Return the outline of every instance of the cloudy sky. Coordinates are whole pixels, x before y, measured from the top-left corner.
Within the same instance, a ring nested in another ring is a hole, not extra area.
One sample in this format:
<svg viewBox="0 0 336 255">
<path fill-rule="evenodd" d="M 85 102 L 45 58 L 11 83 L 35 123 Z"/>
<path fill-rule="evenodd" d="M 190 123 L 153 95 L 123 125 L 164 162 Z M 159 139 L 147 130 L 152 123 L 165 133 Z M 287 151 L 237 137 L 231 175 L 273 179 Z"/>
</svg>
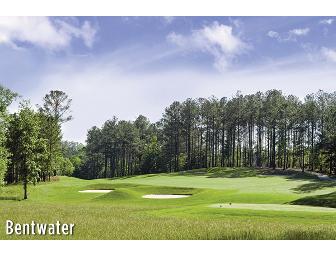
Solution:
<svg viewBox="0 0 336 255">
<path fill-rule="evenodd" d="M 238 90 L 245 94 L 274 88 L 302 97 L 319 89 L 334 91 L 336 87 L 336 18 L 330 17 L 52 17 L 0 17 L 0 83 L 17 92 L 24 98 L 31 99 L 33 104 L 40 104 L 43 96 L 52 89 L 64 90 L 73 100 L 72 109 L 73 120 L 63 126 L 64 139 L 85 142 L 86 133 L 89 128 L 95 125 L 100 126 L 106 120 L 115 115 L 120 119 L 133 120 L 141 113 L 153 121 L 159 120 L 165 107 L 175 100 L 183 100 L 189 97 L 207 97 L 214 95 L 219 98 L 225 96 L 230 97 Z M 16 108 L 15 103 L 10 110 Z"/>
</svg>

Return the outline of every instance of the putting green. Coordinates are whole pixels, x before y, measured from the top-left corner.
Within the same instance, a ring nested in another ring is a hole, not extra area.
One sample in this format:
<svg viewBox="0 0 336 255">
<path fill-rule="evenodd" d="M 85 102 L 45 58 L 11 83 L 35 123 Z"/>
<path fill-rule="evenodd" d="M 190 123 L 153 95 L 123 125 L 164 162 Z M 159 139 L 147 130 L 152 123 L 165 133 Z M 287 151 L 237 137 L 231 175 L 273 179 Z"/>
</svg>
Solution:
<svg viewBox="0 0 336 255">
<path fill-rule="evenodd" d="M 284 204 L 256 204 L 236 203 L 227 203 L 223 204 L 214 204 L 209 207 L 228 209 L 242 209 L 261 210 L 282 211 L 301 211 L 320 212 L 336 212 L 336 209 L 334 208 L 319 207 L 311 206 L 292 205 Z"/>
</svg>

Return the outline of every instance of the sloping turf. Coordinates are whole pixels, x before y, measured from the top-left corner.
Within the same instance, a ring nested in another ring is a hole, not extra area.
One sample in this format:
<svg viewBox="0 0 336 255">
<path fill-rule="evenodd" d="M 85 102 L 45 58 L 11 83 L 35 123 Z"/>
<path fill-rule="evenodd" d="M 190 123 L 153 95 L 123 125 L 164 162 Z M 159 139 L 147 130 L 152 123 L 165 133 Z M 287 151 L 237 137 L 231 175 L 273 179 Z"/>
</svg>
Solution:
<svg viewBox="0 0 336 255">
<path fill-rule="evenodd" d="M 204 169 L 170 174 L 157 174 L 114 179 L 84 180 L 61 176 L 59 181 L 29 186 L 29 200 L 16 202 L 16 198 L 22 197 L 22 186 L 13 185 L 0 189 L 0 239 L 33 239 L 37 237 L 27 236 L 23 237 L 4 235 L 4 222 L 8 219 L 23 223 L 32 221 L 45 222 L 59 221 L 76 224 L 75 235 L 70 237 L 38 237 L 42 239 L 66 238 L 71 239 L 336 239 L 336 218 L 334 196 L 336 189 L 335 182 L 319 180 L 308 175 L 292 172 L 273 172 L 270 170 L 218 168 L 208 170 Z M 192 196 L 181 199 L 146 199 L 141 197 L 148 194 L 187 194 Z M 102 190 L 110 189 L 114 191 L 105 194 L 93 193 L 79 193 L 79 190 Z M 227 206 L 231 203 L 230 208 L 220 208 L 219 204 Z"/>
<path fill-rule="evenodd" d="M 306 206 L 298 205 L 276 204 L 255 204 L 233 203 L 226 203 L 224 204 L 214 204 L 209 207 L 211 207 L 215 208 L 230 209 L 250 209 L 255 210 L 282 211 L 295 211 L 300 212 L 298 211 L 315 212 L 336 212 L 335 208 L 322 207 Z"/>
</svg>

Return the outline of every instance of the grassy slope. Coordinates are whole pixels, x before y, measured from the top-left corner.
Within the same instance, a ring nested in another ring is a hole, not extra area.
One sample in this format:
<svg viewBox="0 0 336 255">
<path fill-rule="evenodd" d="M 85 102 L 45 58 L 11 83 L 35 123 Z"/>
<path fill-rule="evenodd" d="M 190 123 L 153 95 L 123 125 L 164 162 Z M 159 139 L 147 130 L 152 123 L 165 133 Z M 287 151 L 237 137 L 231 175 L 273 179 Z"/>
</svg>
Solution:
<svg viewBox="0 0 336 255">
<path fill-rule="evenodd" d="M 57 221 L 76 224 L 74 237 L 54 237 L 55 239 L 62 238 L 87 239 L 335 239 L 336 233 L 336 213 L 325 211 L 300 211 L 260 210 L 233 208 L 228 209 L 208 207 L 212 204 L 224 203 L 281 204 L 300 204 L 336 207 L 332 202 L 333 194 L 336 190 L 334 182 L 322 181 L 303 175 L 269 175 L 264 171 L 245 169 L 213 169 L 206 172 L 202 170 L 192 171 L 176 174 L 149 175 L 109 180 L 104 179 L 87 181 L 74 178 L 62 177 L 60 181 L 29 187 L 29 201 L 16 201 L 6 200 L 0 201 L 0 239 L 19 238 L 5 235 L 4 226 L 5 219 L 11 219 L 16 222 L 24 223 L 33 220 L 38 222 L 51 223 Z M 142 199 L 142 194 L 193 194 L 190 198 L 164 200 Z M 11 197 L 21 193 L 21 187 L 14 185 L 1 189 L 0 197 Z M 84 194 L 77 192 L 84 189 L 115 189 L 110 194 Z M 28 236 L 24 238 L 34 238 Z M 54 238 L 48 236 L 44 238 Z"/>
</svg>

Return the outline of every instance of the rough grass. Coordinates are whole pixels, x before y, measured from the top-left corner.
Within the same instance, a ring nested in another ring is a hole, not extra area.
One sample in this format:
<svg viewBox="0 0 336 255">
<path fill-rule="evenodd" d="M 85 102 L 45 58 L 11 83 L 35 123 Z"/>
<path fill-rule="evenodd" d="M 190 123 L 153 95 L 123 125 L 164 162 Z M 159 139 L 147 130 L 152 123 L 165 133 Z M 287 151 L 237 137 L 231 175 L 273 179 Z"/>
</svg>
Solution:
<svg viewBox="0 0 336 255">
<path fill-rule="evenodd" d="M 113 239 L 336 239 L 336 213 L 327 210 L 307 210 L 297 204 L 334 207 L 336 189 L 334 185 L 311 177 L 289 172 L 279 174 L 271 171 L 256 169 L 245 169 L 219 168 L 207 170 L 203 169 L 172 174 L 163 174 L 139 176 L 127 178 L 119 178 L 111 180 L 103 179 L 89 181 L 66 177 L 60 177 L 59 181 L 29 187 L 29 197 L 28 201 L 0 200 L 0 239 Z M 76 224 L 74 235 L 69 237 L 65 236 L 5 236 L 4 224 L 7 218 L 19 223 L 28 223 L 32 221 L 43 223 L 52 223 L 58 221 Z M 16 184 L 0 189 L 0 196 L 5 198 L 22 197 L 22 188 Z M 191 194 L 191 196 L 183 199 L 143 199 L 142 196 L 147 194 Z M 249 204 L 248 208 L 211 208 L 211 204 Z M 113 192 L 104 194 L 77 192 L 86 189 L 113 189 Z M 273 204 L 278 210 L 270 207 L 263 210 L 251 207 L 251 203 L 256 207 L 260 204 Z M 301 210 L 285 210 L 291 204 L 295 204 Z M 280 210 L 283 205 L 284 210 Z"/>
</svg>

